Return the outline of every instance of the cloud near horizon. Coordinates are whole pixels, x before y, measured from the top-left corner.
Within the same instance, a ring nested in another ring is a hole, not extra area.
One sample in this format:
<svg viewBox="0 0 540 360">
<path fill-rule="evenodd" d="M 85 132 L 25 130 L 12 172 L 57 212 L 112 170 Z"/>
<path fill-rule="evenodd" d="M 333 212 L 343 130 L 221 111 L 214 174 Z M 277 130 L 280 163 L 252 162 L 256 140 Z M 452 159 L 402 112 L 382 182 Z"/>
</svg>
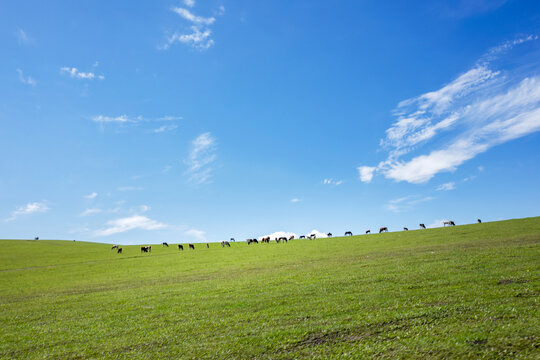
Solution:
<svg viewBox="0 0 540 360">
<path fill-rule="evenodd" d="M 528 42 L 537 47 L 538 36 L 527 36 L 501 45 L 490 50 L 473 68 L 457 77 L 454 81 L 437 90 L 400 102 L 394 112 L 397 119 L 391 127 L 386 130 L 386 137 L 381 140 L 381 148 L 388 150 L 388 158 L 375 166 L 359 166 L 358 170 L 361 182 L 370 182 L 375 174 L 381 174 L 388 179 L 413 183 L 425 183 L 441 172 L 452 172 L 465 162 L 497 145 L 519 138 L 540 130 L 540 77 L 528 68 L 529 74 L 521 68 L 502 70 L 491 69 L 492 65 L 502 55 L 511 50 L 514 46 Z M 408 159 L 404 159 L 409 153 L 421 153 Z M 540 68 L 538 60 L 531 66 L 536 70 Z M 422 150 L 428 143 L 432 149 L 427 152 Z M 437 143 L 437 141 L 444 134 L 445 143 Z"/>
</svg>

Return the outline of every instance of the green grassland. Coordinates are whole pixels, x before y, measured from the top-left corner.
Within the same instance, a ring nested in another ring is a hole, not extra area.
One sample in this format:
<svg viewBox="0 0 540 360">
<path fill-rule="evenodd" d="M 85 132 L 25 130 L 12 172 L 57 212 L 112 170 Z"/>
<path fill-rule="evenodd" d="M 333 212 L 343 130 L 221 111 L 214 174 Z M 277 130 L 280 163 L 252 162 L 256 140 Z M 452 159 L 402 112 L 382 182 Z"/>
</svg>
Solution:
<svg viewBox="0 0 540 360">
<path fill-rule="evenodd" d="M 180 252 L 174 244 L 169 248 L 153 245 L 151 254 L 141 254 L 138 246 L 123 246 L 123 255 L 110 250 L 110 245 L 68 241 L 46 241 L 0 240 L 0 359 L 68 359 L 91 358 L 146 359 L 217 359 L 372 358 L 540 358 L 540 218 L 523 219 L 425 230 L 311 240 L 293 240 L 286 244 L 259 244 L 233 243 L 230 248 L 197 244 L 195 250 Z"/>
</svg>

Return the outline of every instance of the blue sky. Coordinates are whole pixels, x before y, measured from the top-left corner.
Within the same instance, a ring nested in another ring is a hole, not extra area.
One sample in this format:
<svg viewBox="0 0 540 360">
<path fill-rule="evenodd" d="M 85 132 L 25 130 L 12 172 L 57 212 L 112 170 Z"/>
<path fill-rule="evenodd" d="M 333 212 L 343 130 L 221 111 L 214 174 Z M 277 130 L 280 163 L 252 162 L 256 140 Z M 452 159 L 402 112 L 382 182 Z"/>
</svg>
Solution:
<svg viewBox="0 0 540 360">
<path fill-rule="evenodd" d="M 219 241 L 285 233 L 300 235 L 315 232 L 341 234 L 349 230 L 356 234 L 386 226 L 392 231 L 418 228 L 419 223 L 439 227 L 446 218 L 460 224 L 540 215 L 540 37 L 540 4 L 536 1 L 233 1 L 180 0 L 143 2 L 88 2 L 48 1 L 3 2 L 0 6 L 0 151 L 0 238 L 32 238 L 73 239 L 123 244 L 171 242 Z"/>
</svg>

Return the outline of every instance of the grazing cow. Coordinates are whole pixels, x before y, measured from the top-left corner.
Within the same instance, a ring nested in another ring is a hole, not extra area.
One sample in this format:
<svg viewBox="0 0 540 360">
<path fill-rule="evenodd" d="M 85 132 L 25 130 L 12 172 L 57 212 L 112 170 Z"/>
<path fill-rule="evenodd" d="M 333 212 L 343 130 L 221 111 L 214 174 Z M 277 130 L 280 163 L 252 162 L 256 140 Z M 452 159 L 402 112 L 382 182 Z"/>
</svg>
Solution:
<svg viewBox="0 0 540 360">
<path fill-rule="evenodd" d="M 288 240 L 293 240 L 295 236 L 293 235 L 291 236 L 290 236 Z"/>
<path fill-rule="evenodd" d="M 332 237 L 333 236 L 332 233 L 327 233 L 327 237 Z"/>
<path fill-rule="evenodd" d="M 418 225 L 420 226 L 420 227 L 424 229 L 426 229 L 426 226 L 422 223 Z"/>
<path fill-rule="evenodd" d="M 121 254 L 122 252 L 122 248 L 119 247 L 117 250 L 117 253 Z"/>
<path fill-rule="evenodd" d="M 379 233 L 386 232 L 388 232 L 388 228 L 386 227 L 381 227 Z"/>
<path fill-rule="evenodd" d="M 37 235 L 34 240 L 39 240 L 39 237 Z"/>
<path fill-rule="evenodd" d="M 408 228 L 406 227 L 402 228 L 405 230 L 403 231 L 408 231 Z"/>
<path fill-rule="evenodd" d="M 145 252 L 146 253 L 151 252 L 151 246 L 141 246 L 141 252 Z"/>
<path fill-rule="evenodd" d="M 206 247 L 209 248 L 209 244 L 207 242 Z"/>
<path fill-rule="evenodd" d="M 235 239 L 234 238 L 230 238 L 231 243 L 232 242 L 235 242 Z"/>
<path fill-rule="evenodd" d="M 224 246 L 230 247 L 230 243 L 227 241 L 222 241 L 221 244 L 222 247 L 226 247 Z"/>
<path fill-rule="evenodd" d="M 287 241 L 287 238 L 285 237 L 281 237 L 280 236 L 279 241 L 283 241 L 281 240 L 286 241 Z"/>
<path fill-rule="evenodd" d="M 298 238 L 301 239 L 305 239 L 306 238 L 305 235 L 302 235 Z"/>
<path fill-rule="evenodd" d="M 170 247 L 169 246 L 167 242 L 163 242 L 162 245 L 162 246 L 166 247 Z"/>
<path fill-rule="evenodd" d="M 308 238 L 311 239 L 316 239 L 316 234 L 310 234 Z"/>
<path fill-rule="evenodd" d="M 448 220 L 450 221 L 444 221 L 443 224 L 444 228 L 446 225 L 452 226 L 456 226 L 455 225 L 454 221 Z"/>
<path fill-rule="evenodd" d="M 353 235 L 351 231 L 347 231 L 346 233 L 345 231 L 345 236 L 348 236 L 346 235 L 351 236 Z"/>
<path fill-rule="evenodd" d="M 111 248 L 111 250 L 118 249 L 119 246 L 117 245 L 113 245 Z"/>
<path fill-rule="evenodd" d="M 179 251 L 183 251 L 184 249 L 184 248 L 182 244 L 178 244 L 178 247 Z"/>
<path fill-rule="evenodd" d="M 364 233 L 366 234 L 370 234 L 371 232 L 372 231 L 368 230 Z"/>
<path fill-rule="evenodd" d="M 477 219 L 478 224 L 479 223 L 482 223 L 481 219 Z"/>
<path fill-rule="evenodd" d="M 189 249 L 193 249 L 194 251 L 195 248 L 193 244 L 189 244 L 188 247 L 189 245 Z"/>
</svg>

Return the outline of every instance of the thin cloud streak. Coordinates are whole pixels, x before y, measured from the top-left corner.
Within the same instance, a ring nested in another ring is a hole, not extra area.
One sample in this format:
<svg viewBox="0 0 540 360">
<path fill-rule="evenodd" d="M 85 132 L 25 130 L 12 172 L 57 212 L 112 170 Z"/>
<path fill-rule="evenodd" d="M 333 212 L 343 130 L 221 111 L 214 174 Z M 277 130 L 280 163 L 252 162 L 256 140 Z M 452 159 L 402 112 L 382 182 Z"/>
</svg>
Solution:
<svg viewBox="0 0 540 360">
<path fill-rule="evenodd" d="M 529 76 L 518 71 L 498 71 L 490 69 L 491 63 L 499 56 L 517 45 L 537 40 L 538 36 L 528 36 L 504 44 L 489 51 L 472 69 L 457 77 L 454 81 L 438 90 L 426 93 L 414 98 L 400 102 L 394 114 L 398 119 L 386 132 L 386 138 L 381 141 L 381 146 L 388 150 L 388 158 L 373 167 L 361 165 L 358 169 L 361 181 L 370 182 L 375 174 L 379 173 L 390 179 L 412 183 L 425 183 L 441 172 L 453 172 L 462 164 L 495 146 L 540 130 L 540 76 Z M 417 155 L 408 160 L 401 159 L 406 155 L 421 148 L 425 144 L 436 139 L 441 133 L 450 133 L 454 135 L 444 145 L 436 147 L 428 153 Z"/>
<path fill-rule="evenodd" d="M 196 184 L 204 184 L 209 182 L 212 176 L 212 169 L 211 165 L 216 158 L 215 150 L 216 146 L 216 142 L 209 132 L 207 132 L 200 135 L 195 139 L 193 140 L 188 159 L 186 161 L 188 168 L 187 172 L 189 176 L 189 181 L 190 181 Z"/>
<path fill-rule="evenodd" d="M 134 215 L 130 217 L 121 218 L 114 220 L 109 221 L 106 223 L 107 227 L 103 229 L 95 231 L 94 234 L 95 237 L 103 237 L 125 232 L 136 229 L 147 230 L 155 230 L 162 229 L 167 227 L 167 225 L 157 221 L 151 219 L 145 216 L 139 215 Z"/>
<path fill-rule="evenodd" d="M 36 213 L 44 213 L 50 210 L 48 206 L 43 202 L 34 202 L 21 206 L 17 207 L 15 211 L 12 213 L 11 217 L 3 220 L 7 222 L 15 220 L 17 218 L 22 215 L 28 215 Z"/>
</svg>

